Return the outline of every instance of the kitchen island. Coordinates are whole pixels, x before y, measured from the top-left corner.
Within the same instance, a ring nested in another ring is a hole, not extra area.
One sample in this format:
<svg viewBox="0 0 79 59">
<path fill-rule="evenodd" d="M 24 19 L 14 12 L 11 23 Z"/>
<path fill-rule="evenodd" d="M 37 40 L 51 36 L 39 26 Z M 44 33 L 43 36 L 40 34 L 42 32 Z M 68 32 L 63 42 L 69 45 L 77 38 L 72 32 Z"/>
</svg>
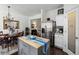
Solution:
<svg viewBox="0 0 79 59">
<path fill-rule="evenodd" d="M 31 35 L 27 35 L 29 36 L 23 36 L 18 38 L 18 50 L 20 55 L 47 55 L 50 53 L 49 50 L 50 52 L 49 48 L 50 50 L 49 45 L 49 39 L 44 38 Z"/>
</svg>

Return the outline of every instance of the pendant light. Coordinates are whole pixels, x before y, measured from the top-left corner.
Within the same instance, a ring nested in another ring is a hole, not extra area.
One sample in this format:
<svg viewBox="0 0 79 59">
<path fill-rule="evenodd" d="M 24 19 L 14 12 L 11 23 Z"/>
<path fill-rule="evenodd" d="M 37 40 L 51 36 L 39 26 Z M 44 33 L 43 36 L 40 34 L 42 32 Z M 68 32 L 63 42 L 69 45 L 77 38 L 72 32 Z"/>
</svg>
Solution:
<svg viewBox="0 0 79 59">
<path fill-rule="evenodd" d="M 10 6 L 8 6 L 8 20 L 12 20 L 10 18 Z"/>
<path fill-rule="evenodd" d="M 11 17 L 10 10 L 11 6 L 8 6 L 8 20 L 15 20 L 13 19 L 15 18 Z"/>
</svg>

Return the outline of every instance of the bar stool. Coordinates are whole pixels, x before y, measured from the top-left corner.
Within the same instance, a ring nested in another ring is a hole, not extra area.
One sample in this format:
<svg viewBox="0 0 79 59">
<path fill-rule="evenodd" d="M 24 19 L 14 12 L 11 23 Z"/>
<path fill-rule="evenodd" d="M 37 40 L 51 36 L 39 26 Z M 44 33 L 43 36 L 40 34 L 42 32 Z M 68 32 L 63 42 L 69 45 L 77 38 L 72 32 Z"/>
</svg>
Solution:
<svg viewBox="0 0 79 59">
<path fill-rule="evenodd" d="M 14 44 L 17 44 L 17 36 L 14 36 Z"/>
<path fill-rule="evenodd" d="M 17 43 L 17 36 L 12 36 L 12 41 L 11 39 L 12 43 L 11 43 L 15 48 L 15 46 Z"/>
<path fill-rule="evenodd" d="M 2 38 L 0 36 L 0 44 L 1 48 L 3 48 L 2 45 Z"/>
<path fill-rule="evenodd" d="M 11 44 L 11 39 L 9 35 L 5 35 L 3 42 L 3 46 L 4 48 L 8 48 L 8 52 L 10 50 L 9 47 L 11 46 L 10 42 Z"/>
<path fill-rule="evenodd" d="M 9 36 L 8 43 L 9 41 L 9 47 L 11 47 L 11 50 L 15 45 L 15 38 L 17 37 L 13 36 Z"/>
<path fill-rule="evenodd" d="M 7 49 L 5 49 L 6 44 L 5 40 L 5 36 L 0 36 L 0 42 L 2 49 L 1 50 L 1 54 L 5 54 L 7 51 Z"/>
<path fill-rule="evenodd" d="M 12 50 L 12 46 L 14 45 L 13 42 L 13 37 L 11 36 L 9 36 L 8 41 L 9 46 Z"/>
<path fill-rule="evenodd" d="M 4 36 L 0 36 L 0 44 L 3 50 L 5 48 L 4 45 Z"/>
<path fill-rule="evenodd" d="M 5 48 L 8 48 L 8 52 L 9 50 L 9 39 L 8 41 L 9 37 L 7 36 L 5 36 L 4 39 Z"/>
</svg>

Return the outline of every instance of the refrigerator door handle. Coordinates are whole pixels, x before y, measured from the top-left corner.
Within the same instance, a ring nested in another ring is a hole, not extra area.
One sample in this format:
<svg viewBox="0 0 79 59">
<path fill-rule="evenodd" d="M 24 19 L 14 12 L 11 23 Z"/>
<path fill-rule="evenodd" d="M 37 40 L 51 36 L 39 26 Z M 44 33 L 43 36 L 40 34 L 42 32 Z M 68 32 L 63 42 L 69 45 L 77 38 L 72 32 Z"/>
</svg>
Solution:
<svg viewBox="0 0 79 59">
<path fill-rule="evenodd" d="M 75 39 L 79 39 L 79 37 L 75 37 Z"/>
</svg>

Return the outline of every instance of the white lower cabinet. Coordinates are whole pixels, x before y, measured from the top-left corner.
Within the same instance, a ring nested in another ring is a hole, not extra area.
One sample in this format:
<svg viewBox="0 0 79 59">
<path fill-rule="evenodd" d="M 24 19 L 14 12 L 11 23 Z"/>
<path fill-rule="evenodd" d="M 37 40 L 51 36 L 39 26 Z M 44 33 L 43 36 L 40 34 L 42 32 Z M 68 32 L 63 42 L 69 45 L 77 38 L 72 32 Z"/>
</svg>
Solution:
<svg viewBox="0 0 79 59">
<path fill-rule="evenodd" d="M 63 40 L 63 35 L 55 35 L 55 46 L 59 48 L 63 49 L 63 42 L 64 38 Z"/>
<path fill-rule="evenodd" d="M 30 48 L 27 44 L 23 43 L 21 50 L 21 54 L 23 55 L 27 55 L 31 52 L 30 51 L 29 52 Z"/>
<path fill-rule="evenodd" d="M 29 45 L 25 44 L 25 43 L 19 40 L 19 47 L 18 48 L 19 48 L 19 54 L 21 54 L 21 55 L 26 55 L 30 53 L 29 50 L 30 50 L 30 48 Z M 19 48 L 20 47 L 20 48 Z"/>
</svg>

